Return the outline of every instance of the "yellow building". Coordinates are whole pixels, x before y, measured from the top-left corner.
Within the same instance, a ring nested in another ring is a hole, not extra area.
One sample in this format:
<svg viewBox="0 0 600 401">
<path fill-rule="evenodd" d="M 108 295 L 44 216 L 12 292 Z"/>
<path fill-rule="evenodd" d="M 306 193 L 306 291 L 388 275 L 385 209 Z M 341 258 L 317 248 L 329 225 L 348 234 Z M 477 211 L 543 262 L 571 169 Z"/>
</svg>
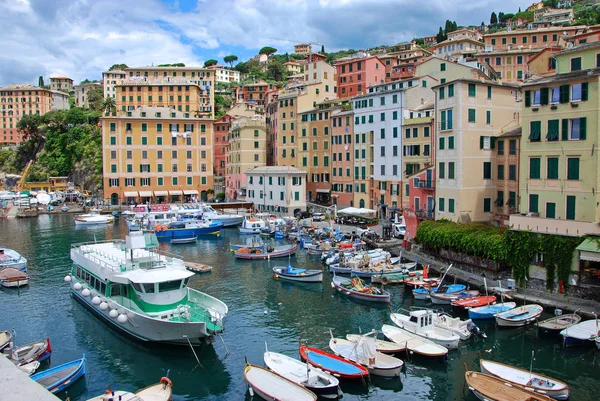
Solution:
<svg viewBox="0 0 600 401">
<path fill-rule="evenodd" d="M 435 146 L 433 132 L 433 118 L 434 112 L 433 103 L 428 102 L 421 110 L 423 114 L 427 112 L 428 116 L 419 117 L 416 115 L 403 121 L 403 135 L 402 144 L 403 160 L 402 176 L 406 186 L 408 186 L 407 177 L 424 168 L 431 166 L 433 159 L 433 153 Z M 402 194 L 402 208 L 409 208 L 409 191 L 406 187 Z"/>
<path fill-rule="evenodd" d="M 62 76 L 58 76 L 60 77 L 50 77 L 50 89 L 53 90 L 58 91 L 71 92 L 73 89 L 73 80 L 70 78 Z"/>
<path fill-rule="evenodd" d="M 294 45 L 294 53 L 297 54 L 309 54 L 313 51 L 312 50 L 311 44 L 296 44 L 298 45 Z"/>
<path fill-rule="evenodd" d="M 277 133 L 277 138 L 275 151 L 276 153 L 274 163 L 279 166 L 298 166 L 297 156 L 298 152 L 297 144 L 298 134 L 297 136 L 298 116 L 298 95 L 299 91 L 293 90 L 280 91 L 277 101 L 279 102 L 277 110 L 277 122 L 278 126 Z"/>
</svg>

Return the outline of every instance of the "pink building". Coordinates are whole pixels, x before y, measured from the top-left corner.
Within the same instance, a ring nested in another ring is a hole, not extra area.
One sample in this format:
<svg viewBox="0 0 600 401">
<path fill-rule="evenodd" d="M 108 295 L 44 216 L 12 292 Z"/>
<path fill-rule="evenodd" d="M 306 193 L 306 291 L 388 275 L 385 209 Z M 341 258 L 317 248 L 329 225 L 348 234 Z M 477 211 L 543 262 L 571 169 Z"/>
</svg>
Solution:
<svg viewBox="0 0 600 401">
<path fill-rule="evenodd" d="M 367 88 L 373 85 L 383 83 L 386 75 L 386 71 L 384 63 L 376 56 L 351 58 L 350 57 L 337 60 L 335 64 L 337 71 L 337 76 L 338 98 L 346 98 L 356 96 L 362 93 L 366 93 Z"/>
<path fill-rule="evenodd" d="M 408 194 L 406 194 L 409 199 L 409 206 L 404 211 L 405 222 L 407 226 L 407 235 L 405 239 L 409 240 L 415 237 L 419 222 L 426 220 L 434 220 L 435 216 L 435 168 L 432 164 L 432 166 L 419 171 L 407 177 L 407 184 Z"/>
</svg>

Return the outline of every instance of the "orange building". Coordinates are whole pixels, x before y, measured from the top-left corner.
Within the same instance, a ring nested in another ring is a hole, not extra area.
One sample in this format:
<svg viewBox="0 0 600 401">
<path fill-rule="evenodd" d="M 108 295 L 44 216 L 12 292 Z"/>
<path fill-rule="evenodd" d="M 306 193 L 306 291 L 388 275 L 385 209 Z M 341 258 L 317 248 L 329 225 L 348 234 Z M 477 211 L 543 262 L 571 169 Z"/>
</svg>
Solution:
<svg viewBox="0 0 600 401">
<path fill-rule="evenodd" d="M 559 47 L 550 47 L 542 50 L 533 56 L 528 59 L 527 64 L 527 70 L 526 79 L 530 78 L 537 75 L 548 75 L 556 73 L 556 61 L 553 55 L 556 52 L 563 50 Z"/>
<path fill-rule="evenodd" d="M 477 61 L 482 64 L 485 63 L 492 67 L 497 74 L 498 78 L 505 82 L 512 83 L 516 83 L 524 81 L 528 75 L 528 65 L 529 60 L 536 56 L 542 50 L 538 49 L 526 49 L 505 50 L 495 51 L 490 53 L 486 52 L 477 54 Z"/>
<path fill-rule="evenodd" d="M 493 212 L 494 219 L 498 225 L 503 226 L 508 225 L 509 219 L 509 215 L 517 212 L 518 201 L 519 197 L 519 172 L 520 142 L 522 134 L 522 128 L 518 127 L 497 136 L 495 164 L 497 168 L 496 176 L 497 180 L 496 188 L 497 192 L 494 203 Z"/>
<path fill-rule="evenodd" d="M 262 81 L 252 83 L 238 86 L 235 91 L 236 95 L 235 98 L 237 102 L 247 102 L 254 103 L 258 105 L 265 106 L 266 102 L 266 96 L 267 92 L 278 89 L 276 85 Z"/>
<path fill-rule="evenodd" d="M 385 65 L 385 81 L 390 82 L 415 76 L 416 70 L 416 66 L 433 53 L 431 51 L 417 47 L 395 52 L 391 52 L 387 54 L 378 56 Z"/>
<path fill-rule="evenodd" d="M 381 83 L 385 80 L 386 69 L 384 63 L 376 56 L 353 58 L 346 58 L 340 59 L 335 62 L 335 66 L 337 70 L 337 83 L 338 91 L 337 93 L 339 98 L 346 98 L 355 96 L 366 92 L 368 87 Z"/>
<path fill-rule="evenodd" d="M 354 114 L 351 110 L 337 113 L 333 115 L 331 119 L 332 131 L 331 143 L 332 161 L 332 174 L 331 178 L 332 186 L 332 202 L 340 207 L 347 207 L 354 206 L 353 198 L 354 182 L 353 176 L 354 164 L 354 153 L 352 144 L 354 128 Z"/>
</svg>

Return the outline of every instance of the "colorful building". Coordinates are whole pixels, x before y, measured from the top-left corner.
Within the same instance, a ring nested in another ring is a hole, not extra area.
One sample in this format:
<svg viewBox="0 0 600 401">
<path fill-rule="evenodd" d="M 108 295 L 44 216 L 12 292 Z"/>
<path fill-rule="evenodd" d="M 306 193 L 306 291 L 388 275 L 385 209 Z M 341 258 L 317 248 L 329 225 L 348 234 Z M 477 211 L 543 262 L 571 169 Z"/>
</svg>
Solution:
<svg viewBox="0 0 600 401">
<path fill-rule="evenodd" d="M 331 119 L 332 142 L 331 146 L 332 158 L 332 202 L 339 207 L 347 207 L 354 206 L 354 179 L 353 172 L 355 164 L 355 157 L 353 148 L 354 136 L 354 114 L 352 110 L 347 110 L 333 115 Z"/>
<path fill-rule="evenodd" d="M 221 65 L 215 65 L 206 68 L 213 71 L 215 76 L 215 83 L 236 83 L 240 82 L 240 72 L 231 68 L 227 68 Z"/>
<path fill-rule="evenodd" d="M 526 79 L 534 78 L 537 76 L 541 76 L 548 75 L 556 73 L 556 61 L 554 57 L 554 53 L 559 51 L 562 49 L 559 47 L 549 47 L 540 51 L 536 54 L 529 58 L 527 62 L 527 71 L 528 71 L 525 75 Z"/>
<path fill-rule="evenodd" d="M 534 29 L 503 31 L 484 35 L 485 49 L 486 52 L 493 52 L 520 49 L 530 49 L 543 48 L 551 46 L 556 46 L 565 47 L 567 38 L 581 30 L 582 26 L 566 26 L 564 27 L 558 27 Z"/>
<path fill-rule="evenodd" d="M 249 170 L 246 173 L 248 180 L 248 188 L 246 201 L 253 203 L 257 210 L 281 213 L 287 215 L 295 215 L 302 211 L 307 211 L 306 198 L 306 180 L 307 174 L 305 171 L 289 166 L 265 166 Z"/>
<path fill-rule="evenodd" d="M 229 128 L 233 119 L 232 115 L 226 114 L 224 116 L 213 122 L 213 132 L 214 136 L 213 145 L 213 173 L 214 193 L 218 194 L 224 192 L 225 188 L 225 180 L 227 153 L 229 142 L 228 143 Z"/>
<path fill-rule="evenodd" d="M 360 208 L 369 208 L 373 204 L 372 199 L 373 178 L 374 169 L 373 165 L 374 155 L 373 147 L 372 147 L 374 135 L 373 131 L 367 131 L 364 126 L 360 127 L 355 125 L 354 130 L 353 151 L 354 149 L 354 169 L 353 173 L 354 181 L 353 206 Z"/>
<path fill-rule="evenodd" d="M 515 48 L 510 50 L 502 50 L 490 52 L 479 52 L 476 56 L 479 63 L 485 63 L 491 66 L 497 74 L 498 78 L 504 82 L 511 83 L 517 83 L 522 82 L 528 77 L 529 69 L 528 71 L 529 61 L 542 51 L 538 48 L 534 49 L 525 48 L 519 49 Z"/>
<path fill-rule="evenodd" d="M 121 70 L 110 70 L 102 73 L 103 92 L 105 97 L 111 97 L 116 99 L 116 86 L 124 82 L 127 75 L 125 71 Z"/>
<path fill-rule="evenodd" d="M 430 47 L 434 50 L 437 57 L 455 61 L 465 58 L 472 57 L 476 54 L 484 50 L 484 44 L 478 40 L 475 39 L 469 35 L 458 35 Z M 472 31 L 467 31 L 473 33 Z"/>
<path fill-rule="evenodd" d="M 336 60 L 335 65 L 337 72 L 337 78 L 338 98 L 344 98 L 352 97 L 366 93 L 367 89 L 371 86 L 384 82 L 386 72 L 384 63 L 377 56 L 370 56 L 358 58 L 345 58 Z"/>
<path fill-rule="evenodd" d="M 312 52 L 312 48 L 311 44 L 298 44 L 294 45 L 294 53 L 300 55 L 309 54 Z"/>
<path fill-rule="evenodd" d="M 70 78 L 62 76 L 57 76 L 59 77 L 50 77 L 50 89 L 56 91 L 61 91 L 69 93 L 69 92 L 73 91 L 73 80 Z"/>
<path fill-rule="evenodd" d="M 390 82 L 415 76 L 416 72 L 416 66 L 433 53 L 428 50 L 416 46 L 406 50 L 396 51 L 381 55 L 378 56 L 385 65 L 386 72 L 385 79 L 386 82 Z"/>
<path fill-rule="evenodd" d="M 256 104 L 261 106 L 265 106 L 266 102 L 266 96 L 267 92 L 272 90 L 277 89 L 276 85 L 268 83 L 264 81 L 260 81 L 251 83 L 238 86 L 235 91 L 235 101 L 239 103 L 242 102 L 256 103 Z"/>
<path fill-rule="evenodd" d="M 286 70 L 292 74 L 297 74 L 301 73 L 302 69 L 300 63 L 292 61 L 290 61 L 283 63 L 283 64 Z"/>
<path fill-rule="evenodd" d="M 557 65 L 557 73 L 562 74 L 568 72 L 583 70 L 589 70 L 597 68 L 600 68 L 600 42 L 593 42 L 561 51 L 554 54 Z"/>
<path fill-rule="evenodd" d="M 299 139 L 297 134 L 298 122 L 298 96 L 301 91 L 293 90 L 281 90 L 277 99 L 278 103 L 277 112 L 277 137 L 274 142 L 276 144 L 274 164 L 280 166 L 297 166 L 297 139 Z"/>
<path fill-rule="evenodd" d="M 509 216 L 518 212 L 519 186 L 519 170 L 520 146 L 522 127 L 518 127 L 498 135 L 496 140 L 495 159 L 493 163 L 496 167 L 496 189 L 497 193 L 493 205 L 493 213 L 495 224 L 499 226 L 505 226 L 509 225 Z"/>
<path fill-rule="evenodd" d="M 436 79 L 440 84 L 461 78 L 465 78 L 489 80 L 491 78 L 486 73 L 484 67 L 476 68 L 470 65 L 464 64 L 447 60 L 435 56 L 427 59 L 417 66 L 416 76 L 429 76 Z"/>
<path fill-rule="evenodd" d="M 406 179 L 405 190 L 403 194 L 403 200 L 406 199 L 406 204 L 403 208 L 403 214 L 407 226 L 406 230 L 405 239 L 411 239 L 415 237 L 417 228 L 419 223 L 424 220 L 435 220 L 435 192 L 436 188 L 435 169 L 435 165 L 427 167 L 408 175 Z"/>
</svg>

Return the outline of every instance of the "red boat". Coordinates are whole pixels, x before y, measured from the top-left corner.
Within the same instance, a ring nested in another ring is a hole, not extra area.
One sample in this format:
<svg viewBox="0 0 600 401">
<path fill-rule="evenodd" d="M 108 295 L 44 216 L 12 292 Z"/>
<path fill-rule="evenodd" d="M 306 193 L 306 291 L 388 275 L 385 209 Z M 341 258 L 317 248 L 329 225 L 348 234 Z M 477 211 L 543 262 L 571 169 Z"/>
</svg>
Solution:
<svg viewBox="0 0 600 401">
<path fill-rule="evenodd" d="M 496 300 L 496 296 L 483 296 L 469 297 L 456 300 L 452 302 L 452 306 L 462 307 L 466 309 L 476 307 L 478 307 L 491 304 L 495 304 Z"/>
<path fill-rule="evenodd" d="M 303 361 L 306 361 L 312 365 L 321 369 L 326 372 L 332 374 L 336 377 L 347 379 L 360 379 L 369 375 L 368 369 L 359 364 L 342 357 L 315 348 L 300 344 L 300 355 Z"/>
<path fill-rule="evenodd" d="M 438 285 L 440 279 L 439 277 L 433 278 L 424 278 L 416 277 L 414 278 L 405 280 L 404 283 L 406 286 L 415 288 L 420 287 L 434 287 Z"/>
</svg>

